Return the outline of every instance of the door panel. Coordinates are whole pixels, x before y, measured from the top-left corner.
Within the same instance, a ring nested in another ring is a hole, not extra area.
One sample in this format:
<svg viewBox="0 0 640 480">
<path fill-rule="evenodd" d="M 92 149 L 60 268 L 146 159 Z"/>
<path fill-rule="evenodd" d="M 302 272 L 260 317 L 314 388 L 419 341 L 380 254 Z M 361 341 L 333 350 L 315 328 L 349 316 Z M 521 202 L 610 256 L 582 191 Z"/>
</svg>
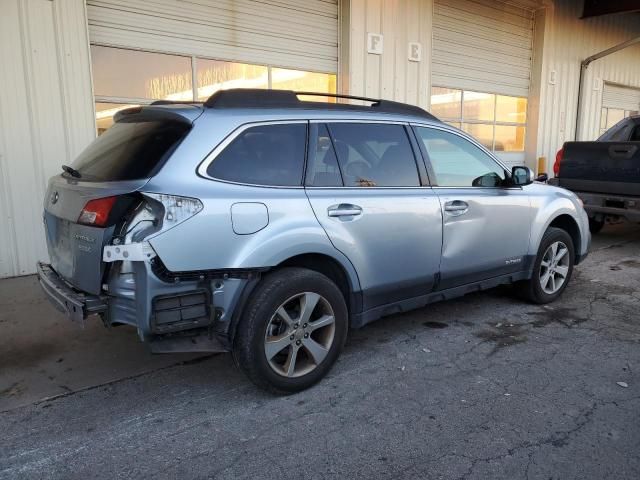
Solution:
<svg viewBox="0 0 640 480">
<path fill-rule="evenodd" d="M 335 247 L 348 257 L 357 271 L 363 292 L 363 306 L 365 310 L 384 304 L 425 294 L 433 288 L 435 275 L 439 270 L 442 236 L 442 222 L 438 198 L 429 187 L 411 189 L 351 189 L 337 188 L 333 189 L 307 188 L 307 194 L 316 216 Z"/>
<path fill-rule="evenodd" d="M 528 247 L 531 221 L 531 209 L 528 195 L 521 189 L 479 188 L 475 189 L 437 188 L 437 192 L 443 207 L 443 241 L 440 288 L 444 289 L 504 274 L 523 270 L 527 260 L 525 256 Z M 466 210 L 447 210 L 462 204 L 466 204 Z"/>
<path fill-rule="evenodd" d="M 523 188 L 508 188 L 508 173 L 488 152 L 472 141 L 452 130 L 433 127 L 414 127 L 420 146 L 428 160 L 442 208 L 443 220 L 443 248 L 440 268 L 441 280 L 439 288 L 445 289 L 525 269 L 532 215 L 529 196 Z"/>
</svg>

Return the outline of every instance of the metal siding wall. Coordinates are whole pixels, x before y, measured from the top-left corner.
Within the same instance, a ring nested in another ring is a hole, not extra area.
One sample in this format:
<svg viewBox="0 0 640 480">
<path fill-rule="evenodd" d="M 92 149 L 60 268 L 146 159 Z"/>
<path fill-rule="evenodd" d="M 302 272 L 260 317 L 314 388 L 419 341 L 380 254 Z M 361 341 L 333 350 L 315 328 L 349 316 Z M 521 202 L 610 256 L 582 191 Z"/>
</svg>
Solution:
<svg viewBox="0 0 640 480">
<path fill-rule="evenodd" d="M 544 44 L 542 53 L 543 63 L 541 77 L 537 80 L 540 89 L 539 124 L 536 155 L 547 157 L 547 171 L 551 171 L 556 152 L 565 141 L 573 140 L 576 122 L 580 62 L 591 55 L 629 39 L 640 35 L 640 14 L 636 13 L 606 16 L 581 20 L 582 0 L 557 0 L 545 12 L 548 25 L 544 32 L 535 32 L 544 35 Z M 598 137 L 602 98 L 603 82 L 610 82 L 640 88 L 640 46 L 636 45 L 594 62 L 589 67 L 585 75 L 582 105 L 582 119 L 577 138 L 581 140 L 592 140 Z M 555 86 L 548 82 L 552 71 L 556 72 Z"/>
<path fill-rule="evenodd" d="M 350 0 L 348 16 L 349 22 L 348 34 L 349 52 L 348 59 L 342 58 L 343 70 L 348 76 L 348 89 L 350 94 L 395 100 L 429 108 L 432 17 L 433 5 L 431 0 Z M 378 33 L 383 35 L 383 55 L 367 54 L 367 33 Z M 421 43 L 421 62 L 408 61 L 408 45 L 411 41 Z"/>
<path fill-rule="evenodd" d="M 640 89 L 629 88 L 611 84 L 605 84 L 604 86 L 602 102 L 602 106 L 633 111 L 640 111 Z"/>
<path fill-rule="evenodd" d="M 90 39 L 92 43 L 207 57 L 217 59 L 277 66 L 323 72 L 336 72 L 338 60 L 338 9 L 337 0 L 311 0 L 303 2 L 292 0 L 219 0 L 215 2 L 199 0 L 87 0 Z"/>
<path fill-rule="evenodd" d="M 35 261 L 47 259 L 42 219 L 42 207 L 47 178 L 59 171 L 60 164 L 70 162 L 94 137 L 94 121 L 84 3 L 73 0 L 3 0 L 3 13 L 0 17 L 0 62 L 5 68 L 0 69 L 0 122 L 0 217 L 0 277 L 35 273 Z"/>
<path fill-rule="evenodd" d="M 438 86 L 473 90 L 527 97 L 529 88 L 531 71 L 533 28 L 533 14 L 531 10 L 491 0 L 435 0 L 433 27 L 433 37 L 432 84 Z"/>
</svg>

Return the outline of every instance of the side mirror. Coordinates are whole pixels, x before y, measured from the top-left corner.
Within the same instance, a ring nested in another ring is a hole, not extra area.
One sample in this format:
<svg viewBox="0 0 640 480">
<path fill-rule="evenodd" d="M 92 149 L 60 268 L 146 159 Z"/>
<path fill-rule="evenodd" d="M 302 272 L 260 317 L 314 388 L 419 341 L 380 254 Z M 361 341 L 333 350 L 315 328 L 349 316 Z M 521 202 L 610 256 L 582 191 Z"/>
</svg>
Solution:
<svg viewBox="0 0 640 480">
<path fill-rule="evenodd" d="M 511 181 L 512 185 L 517 186 L 524 186 L 533 183 L 535 174 L 530 168 L 523 166 L 516 166 L 512 168 L 512 176 Z"/>
<path fill-rule="evenodd" d="M 547 173 L 540 173 L 535 179 L 536 182 L 541 182 L 545 183 L 548 181 L 548 177 Z"/>
</svg>

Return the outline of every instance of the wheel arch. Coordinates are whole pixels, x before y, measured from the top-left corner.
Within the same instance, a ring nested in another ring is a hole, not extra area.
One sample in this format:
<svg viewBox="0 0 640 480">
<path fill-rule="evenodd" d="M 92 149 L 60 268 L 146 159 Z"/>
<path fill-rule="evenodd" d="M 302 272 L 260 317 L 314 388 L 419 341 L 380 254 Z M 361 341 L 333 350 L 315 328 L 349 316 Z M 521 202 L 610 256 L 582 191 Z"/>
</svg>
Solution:
<svg viewBox="0 0 640 480">
<path fill-rule="evenodd" d="M 586 214 L 580 208 L 578 202 L 570 192 L 553 187 L 549 187 L 533 192 L 532 205 L 534 212 L 529 247 L 529 255 L 537 255 L 543 236 L 549 227 L 559 228 L 567 232 L 573 241 L 576 259 L 585 255 L 588 248 L 589 237 Z"/>
<path fill-rule="evenodd" d="M 581 235 L 580 229 L 577 222 L 571 215 L 567 214 L 560 214 L 551 221 L 547 228 L 552 227 L 559 228 L 566 231 L 570 236 L 574 244 L 574 254 L 577 255 L 580 249 L 582 240 Z"/>
<path fill-rule="evenodd" d="M 342 293 L 348 308 L 350 315 L 355 309 L 355 313 L 359 313 L 359 306 L 353 304 L 357 302 L 354 297 L 357 291 L 349 278 L 349 275 L 343 266 L 335 259 L 325 254 L 313 253 L 295 255 L 287 259 L 280 263 L 276 268 L 289 267 L 294 267 L 305 268 L 313 270 L 326 276 L 336 284 Z"/>
<path fill-rule="evenodd" d="M 309 252 L 296 254 L 284 258 L 264 272 L 261 276 L 267 275 L 271 272 L 286 267 L 296 267 L 309 269 L 325 275 L 335 283 L 343 294 L 350 318 L 354 314 L 360 313 L 362 309 L 362 297 L 359 280 L 353 266 L 346 258 L 340 259 L 323 252 Z M 244 312 L 244 308 L 251 294 L 261 279 L 256 278 L 246 286 L 234 311 L 228 332 L 229 339 L 232 345 L 235 336 L 237 327 Z"/>
</svg>

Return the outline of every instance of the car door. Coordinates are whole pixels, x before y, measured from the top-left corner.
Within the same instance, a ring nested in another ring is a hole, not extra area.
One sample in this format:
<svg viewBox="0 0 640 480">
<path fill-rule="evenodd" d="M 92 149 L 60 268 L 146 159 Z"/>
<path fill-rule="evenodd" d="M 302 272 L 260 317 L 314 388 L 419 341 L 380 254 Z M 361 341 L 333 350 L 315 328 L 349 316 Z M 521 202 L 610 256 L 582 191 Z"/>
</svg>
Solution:
<svg viewBox="0 0 640 480">
<path fill-rule="evenodd" d="M 310 126 L 309 153 L 306 177 L 306 192 L 315 214 L 334 246 L 349 259 L 356 269 L 363 292 L 363 310 L 426 294 L 432 289 L 439 267 L 442 236 L 442 223 L 439 200 L 427 183 L 424 162 L 416 162 L 417 142 L 411 140 L 409 127 L 398 123 L 368 122 L 312 122 Z"/>
<path fill-rule="evenodd" d="M 525 256 L 528 248 L 532 216 L 530 197 L 522 187 L 506 187 L 504 181 L 508 174 L 498 162 L 477 144 L 452 130 L 428 126 L 414 126 L 418 141 L 428 162 L 430 177 L 441 203 L 443 219 L 443 241 L 439 289 L 445 289 L 526 269 L 529 259 Z"/>
</svg>

